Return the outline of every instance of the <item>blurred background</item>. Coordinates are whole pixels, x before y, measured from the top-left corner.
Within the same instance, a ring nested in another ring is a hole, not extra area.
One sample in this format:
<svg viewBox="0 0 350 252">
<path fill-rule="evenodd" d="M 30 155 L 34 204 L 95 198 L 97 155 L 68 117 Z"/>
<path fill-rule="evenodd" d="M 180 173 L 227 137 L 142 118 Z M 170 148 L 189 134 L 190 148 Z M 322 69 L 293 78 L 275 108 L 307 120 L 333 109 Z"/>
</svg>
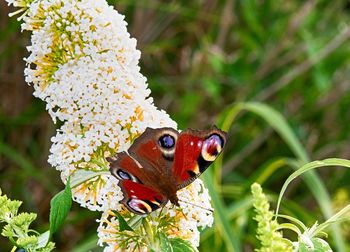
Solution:
<svg viewBox="0 0 350 252">
<path fill-rule="evenodd" d="M 182 129 L 189 127 L 203 129 L 223 121 L 236 102 L 253 101 L 263 102 L 282 114 L 302 144 L 304 153 L 312 160 L 330 157 L 350 158 L 350 42 L 350 2 L 346 0 L 211 0 L 173 1 L 145 0 L 139 1 L 119 0 L 109 2 L 126 17 L 131 35 L 137 39 L 142 55 L 140 64 L 142 73 L 146 76 L 156 105 L 169 113 Z M 2 0 L 0 6 L 0 188 L 11 198 L 23 201 L 22 210 L 39 213 L 35 228 L 42 230 L 48 227 L 49 203 L 54 194 L 63 189 L 59 173 L 47 164 L 51 138 L 55 133 L 55 127 L 45 110 L 45 103 L 31 96 L 33 89 L 25 83 L 23 75 L 24 65 L 23 59 L 27 54 L 26 48 L 30 43 L 29 33 L 20 33 L 20 23 L 7 15 L 11 10 Z M 229 129 L 229 141 L 221 166 L 206 176 L 218 175 L 215 179 L 215 188 L 223 203 L 222 207 L 229 213 L 227 221 L 243 251 L 250 251 L 259 246 L 255 234 L 256 225 L 249 201 L 249 185 L 257 179 L 274 203 L 284 181 L 293 170 L 288 165 L 277 163 L 286 158 L 296 158 L 282 137 L 273 130 L 272 122 L 268 123 L 256 114 L 245 112 L 239 115 Z M 54 237 L 58 251 L 101 251 L 95 245 L 98 213 L 91 212 L 74 204 L 65 225 Z M 319 204 L 302 179 L 298 179 L 289 189 L 282 210 L 298 218 L 310 226 L 317 220 L 324 220 Z M 324 187 L 330 192 L 332 207 L 339 208 L 349 203 L 350 173 L 344 168 L 332 167 L 317 171 Z M 200 251 L 228 251 L 227 241 L 216 230 L 221 226 L 203 232 Z M 350 250 L 350 228 L 344 225 L 337 235 L 344 238 L 345 247 Z M 10 245 L 0 237 L 0 251 L 9 251 Z M 334 233 L 329 239 L 334 247 Z"/>
</svg>

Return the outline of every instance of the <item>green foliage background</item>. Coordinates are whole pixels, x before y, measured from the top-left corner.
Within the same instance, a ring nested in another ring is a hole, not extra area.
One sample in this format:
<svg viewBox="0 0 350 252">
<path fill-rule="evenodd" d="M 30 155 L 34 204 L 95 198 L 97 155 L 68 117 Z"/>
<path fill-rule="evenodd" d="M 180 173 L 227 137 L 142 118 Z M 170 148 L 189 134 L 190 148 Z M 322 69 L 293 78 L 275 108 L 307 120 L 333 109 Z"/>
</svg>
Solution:
<svg viewBox="0 0 350 252">
<path fill-rule="evenodd" d="M 109 2 L 125 15 L 129 25 L 129 33 L 138 40 L 138 48 L 142 51 L 141 72 L 147 77 L 156 105 L 165 110 L 178 122 L 180 129 L 190 127 L 204 129 L 214 124 L 229 129 L 229 141 L 222 160 L 206 172 L 204 178 L 212 193 L 217 218 L 214 228 L 203 231 L 200 251 L 229 251 L 233 247 L 239 246 L 242 251 L 250 251 L 259 246 L 255 234 L 256 225 L 251 208 L 250 185 L 257 180 L 274 203 L 282 185 L 297 163 L 331 157 L 350 158 L 350 64 L 350 3 L 346 0 L 285 0 L 210 0 L 174 1 L 144 0 L 138 1 L 121 0 Z M 37 229 L 48 229 L 49 203 L 54 194 L 63 188 L 58 173 L 46 163 L 51 137 L 55 132 L 55 127 L 46 112 L 44 103 L 32 97 L 32 88 L 25 84 L 23 75 L 24 63 L 22 59 L 27 55 L 25 47 L 30 43 L 28 33 L 20 34 L 20 23 L 6 15 L 11 11 L 3 0 L 0 5 L 0 187 L 10 198 L 22 200 L 24 210 L 38 213 Z M 350 172 L 343 168 L 317 170 L 322 187 L 327 189 L 331 197 L 328 203 L 325 194 L 312 192 L 313 179 L 298 179 L 289 187 L 281 211 L 297 218 L 310 226 L 317 220 L 325 220 L 321 206 L 338 209 L 349 203 Z M 58 251 L 101 251 L 96 246 L 96 231 L 98 214 L 81 208 L 74 204 L 64 227 L 54 237 Z M 239 108 L 234 104 L 248 101 L 263 102 L 282 114 L 292 130 L 292 137 L 301 142 L 299 152 L 295 151 L 296 145 L 283 135 L 278 129 L 285 126 L 271 111 L 260 104 L 254 103 L 255 109 L 243 108 L 232 124 L 231 117 Z M 333 248 L 350 250 L 350 228 L 343 225 L 330 232 L 330 240 Z M 0 238 L 0 248 L 7 252 L 11 245 Z"/>
</svg>

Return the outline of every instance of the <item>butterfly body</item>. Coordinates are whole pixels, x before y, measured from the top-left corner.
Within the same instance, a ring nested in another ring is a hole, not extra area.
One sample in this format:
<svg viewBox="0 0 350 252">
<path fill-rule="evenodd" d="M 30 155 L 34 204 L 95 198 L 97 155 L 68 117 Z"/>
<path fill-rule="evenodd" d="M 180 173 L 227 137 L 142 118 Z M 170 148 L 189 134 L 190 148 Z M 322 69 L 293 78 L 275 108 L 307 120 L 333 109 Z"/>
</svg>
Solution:
<svg viewBox="0 0 350 252">
<path fill-rule="evenodd" d="M 111 174 L 119 179 L 118 185 L 121 187 L 124 197 L 121 202 L 132 212 L 138 214 L 147 214 L 163 206 L 169 201 L 175 205 L 179 206 L 177 194 L 178 190 L 188 185 L 192 182 L 213 162 L 223 149 L 226 141 L 226 133 L 216 128 L 205 131 L 198 131 L 190 129 L 185 130 L 180 133 L 172 128 L 163 128 L 155 129 L 147 128 L 144 133 L 137 138 L 128 150 L 128 152 L 121 152 L 107 159 L 109 161 Z"/>
</svg>

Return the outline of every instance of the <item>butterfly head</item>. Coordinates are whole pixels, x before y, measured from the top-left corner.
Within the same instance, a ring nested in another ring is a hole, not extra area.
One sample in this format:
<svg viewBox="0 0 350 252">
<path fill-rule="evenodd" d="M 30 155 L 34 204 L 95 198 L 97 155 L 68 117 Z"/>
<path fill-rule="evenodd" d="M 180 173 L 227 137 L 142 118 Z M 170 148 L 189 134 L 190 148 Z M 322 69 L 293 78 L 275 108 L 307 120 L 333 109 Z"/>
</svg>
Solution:
<svg viewBox="0 0 350 252">
<path fill-rule="evenodd" d="M 179 200 L 177 196 L 176 191 L 175 193 L 168 195 L 169 199 L 170 202 L 176 206 L 180 206 L 179 204 Z"/>
</svg>

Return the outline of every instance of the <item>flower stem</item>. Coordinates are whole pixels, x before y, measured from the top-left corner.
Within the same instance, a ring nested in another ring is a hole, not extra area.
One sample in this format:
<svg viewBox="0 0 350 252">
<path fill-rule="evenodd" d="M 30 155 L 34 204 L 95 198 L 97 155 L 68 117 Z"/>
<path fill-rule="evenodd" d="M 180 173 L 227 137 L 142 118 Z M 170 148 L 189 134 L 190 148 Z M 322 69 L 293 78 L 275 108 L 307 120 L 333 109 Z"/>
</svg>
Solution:
<svg viewBox="0 0 350 252">
<path fill-rule="evenodd" d="M 151 250 L 158 251 L 158 247 L 159 247 L 156 241 L 155 236 L 154 230 L 152 228 L 147 218 L 143 218 L 142 223 L 144 229 L 146 234 L 145 234 L 146 236 L 145 237 L 149 246 L 150 251 Z"/>
</svg>

